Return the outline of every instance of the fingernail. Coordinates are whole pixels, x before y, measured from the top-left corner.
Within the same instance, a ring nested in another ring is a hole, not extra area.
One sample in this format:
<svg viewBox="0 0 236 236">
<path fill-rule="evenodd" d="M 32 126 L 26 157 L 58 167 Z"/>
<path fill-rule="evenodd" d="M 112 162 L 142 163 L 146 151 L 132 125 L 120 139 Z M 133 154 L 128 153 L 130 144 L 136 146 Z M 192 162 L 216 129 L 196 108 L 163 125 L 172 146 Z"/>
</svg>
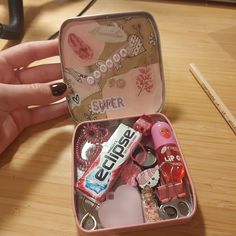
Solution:
<svg viewBox="0 0 236 236">
<path fill-rule="evenodd" d="M 59 82 L 51 85 L 50 86 L 52 93 L 53 96 L 60 96 L 65 92 L 67 88 L 66 84 L 62 82 Z"/>
</svg>

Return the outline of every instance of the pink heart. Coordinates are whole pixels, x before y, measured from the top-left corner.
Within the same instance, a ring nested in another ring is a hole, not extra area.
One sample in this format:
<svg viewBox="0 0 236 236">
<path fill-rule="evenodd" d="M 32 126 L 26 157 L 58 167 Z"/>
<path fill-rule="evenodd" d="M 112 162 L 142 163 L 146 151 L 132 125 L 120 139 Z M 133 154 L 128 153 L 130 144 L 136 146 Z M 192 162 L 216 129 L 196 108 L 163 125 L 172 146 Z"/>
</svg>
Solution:
<svg viewBox="0 0 236 236">
<path fill-rule="evenodd" d="M 129 185 L 122 185 L 117 188 L 115 192 L 109 194 L 110 197 L 113 193 L 113 199 L 108 199 L 101 204 L 98 211 L 98 215 L 103 226 L 104 227 L 118 227 L 122 226 L 140 224 L 144 222 L 142 210 L 141 198 L 140 194 L 137 189 Z"/>
</svg>

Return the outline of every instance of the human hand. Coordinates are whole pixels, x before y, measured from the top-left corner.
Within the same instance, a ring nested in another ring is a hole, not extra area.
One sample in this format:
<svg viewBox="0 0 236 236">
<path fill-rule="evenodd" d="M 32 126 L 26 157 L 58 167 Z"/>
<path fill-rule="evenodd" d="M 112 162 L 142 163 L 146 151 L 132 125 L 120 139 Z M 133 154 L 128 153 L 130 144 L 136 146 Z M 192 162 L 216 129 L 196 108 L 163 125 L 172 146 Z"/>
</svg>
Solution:
<svg viewBox="0 0 236 236">
<path fill-rule="evenodd" d="M 28 67 L 28 65 L 35 61 L 58 55 L 58 42 L 54 40 L 52 41 L 45 41 L 25 43 L 18 45 L 0 52 L 0 154 L 4 151 L 9 144 L 18 136 L 23 129 L 31 125 L 51 119 L 66 114 L 68 110 L 66 102 L 53 103 L 63 98 L 66 93 L 66 86 L 64 83 L 55 81 L 61 79 L 61 69 L 59 63 L 51 64 L 45 64 L 36 66 Z"/>
</svg>

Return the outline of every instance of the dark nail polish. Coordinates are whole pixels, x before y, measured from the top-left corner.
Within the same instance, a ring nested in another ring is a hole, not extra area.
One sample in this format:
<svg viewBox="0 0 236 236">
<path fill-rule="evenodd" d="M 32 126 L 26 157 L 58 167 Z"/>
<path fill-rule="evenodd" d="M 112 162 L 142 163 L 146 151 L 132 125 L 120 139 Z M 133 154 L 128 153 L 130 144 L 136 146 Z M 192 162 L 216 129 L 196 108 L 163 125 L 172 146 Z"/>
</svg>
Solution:
<svg viewBox="0 0 236 236">
<path fill-rule="evenodd" d="M 66 91 L 67 87 L 65 83 L 59 82 L 60 83 L 56 83 L 51 85 L 50 86 L 52 93 L 53 96 L 60 96 Z"/>
</svg>

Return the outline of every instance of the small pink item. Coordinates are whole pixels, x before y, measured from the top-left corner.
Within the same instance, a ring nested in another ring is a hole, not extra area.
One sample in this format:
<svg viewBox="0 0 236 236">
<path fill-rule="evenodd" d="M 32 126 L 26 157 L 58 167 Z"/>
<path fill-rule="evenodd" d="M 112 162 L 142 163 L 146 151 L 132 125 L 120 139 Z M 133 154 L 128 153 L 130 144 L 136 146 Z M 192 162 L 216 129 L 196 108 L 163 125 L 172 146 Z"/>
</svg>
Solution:
<svg viewBox="0 0 236 236">
<path fill-rule="evenodd" d="M 183 183 L 182 181 L 173 185 L 174 184 L 162 185 L 158 186 L 156 189 L 156 194 L 158 197 L 159 201 L 163 204 L 164 204 L 170 201 L 171 200 L 178 198 L 182 198 L 186 197 L 187 193 L 185 192 Z"/>
<path fill-rule="evenodd" d="M 86 44 L 80 37 L 73 33 L 70 33 L 68 36 L 68 43 L 72 49 L 81 59 L 85 60 L 90 59 L 92 58 L 94 53 L 93 52 L 89 45 Z"/>
<path fill-rule="evenodd" d="M 150 168 L 143 171 L 137 175 L 136 179 L 138 183 L 138 184 L 142 189 L 146 186 L 148 186 L 152 188 L 156 186 L 158 184 L 160 176 L 159 171 L 159 167 L 157 166 L 153 167 L 155 168 Z"/>
<path fill-rule="evenodd" d="M 136 186 L 137 186 L 136 176 L 140 173 L 142 172 L 141 168 L 137 165 L 132 162 L 129 162 L 124 168 L 121 173 L 120 178 L 123 184 L 128 184 L 135 187 Z"/>
<path fill-rule="evenodd" d="M 146 222 L 155 222 L 160 220 L 159 210 L 155 197 L 155 195 L 151 187 L 147 185 L 142 190 L 143 205 L 143 209 L 144 217 Z"/>
<path fill-rule="evenodd" d="M 151 117 L 146 115 L 143 115 L 134 123 L 133 128 L 141 133 L 145 136 L 148 136 L 150 133 L 153 123 L 153 121 Z"/>
<path fill-rule="evenodd" d="M 128 225 L 133 225 L 140 224 L 144 223 L 141 201 L 141 197 L 137 189 L 129 185 L 120 185 L 114 193 L 110 192 L 107 200 L 102 203 L 101 204 L 98 210 L 98 215 L 103 227 L 107 228 L 127 226 Z"/>
</svg>

